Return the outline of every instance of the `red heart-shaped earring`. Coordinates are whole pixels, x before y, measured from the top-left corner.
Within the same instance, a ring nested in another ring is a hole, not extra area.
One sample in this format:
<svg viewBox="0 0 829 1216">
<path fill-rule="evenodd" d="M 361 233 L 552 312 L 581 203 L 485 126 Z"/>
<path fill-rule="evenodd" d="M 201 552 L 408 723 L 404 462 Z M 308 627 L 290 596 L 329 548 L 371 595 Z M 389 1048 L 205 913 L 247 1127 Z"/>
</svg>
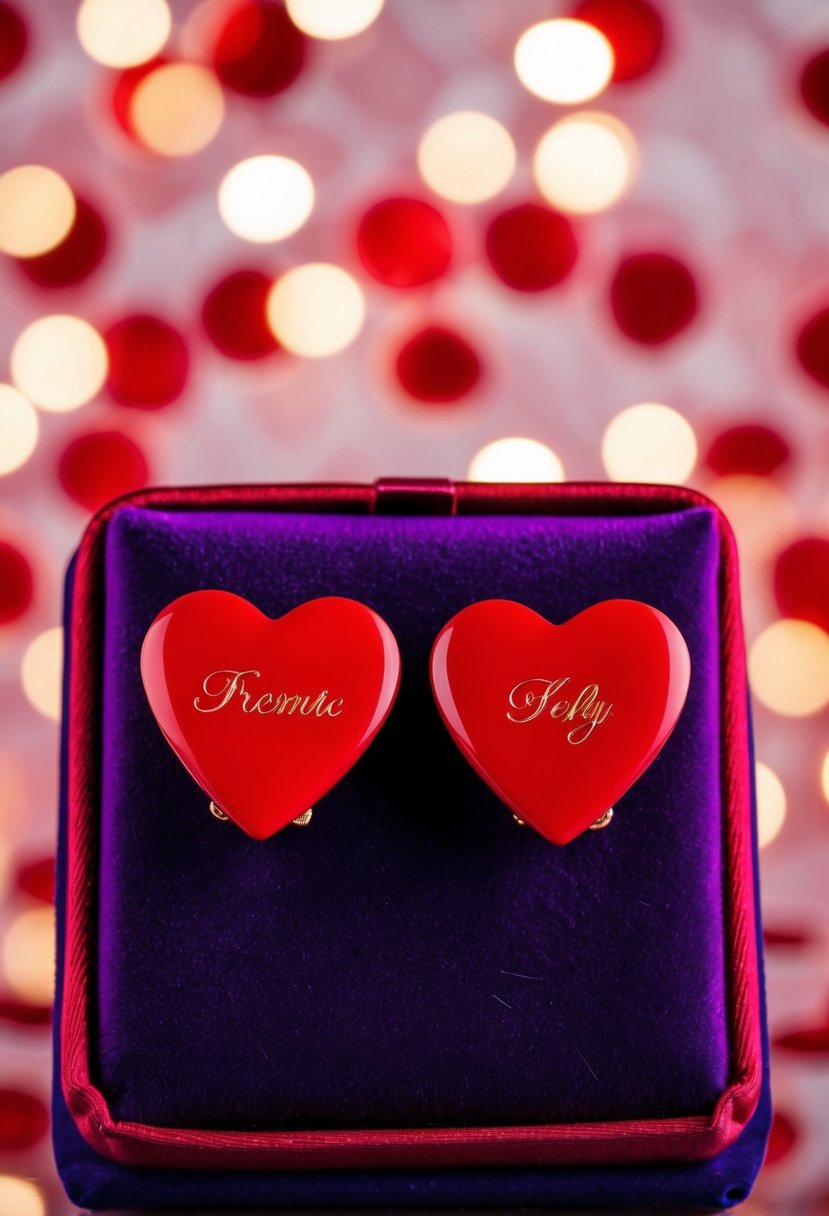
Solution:
<svg viewBox="0 0 829 1216">
<path fill-rule="evenodd" d="M 435 700 L 450 734 L 470 764 L 522 822 L 527 822 L 554 844 L 563 845 L 590 827 L 607 826 L 615 803 L 655 759 L 668 738 L 684 705 L 690 678 L 690 656 L 681 632 L 667 616 L 649 605 L 633 600 L 608 600 L 589 607 L 562 625 L 555 625 L 521 603 L 495 599 L 475 603 L 456 614 L 440 631 L 432 650 L 430 672 Z"/>
<path fill-rule="evenodd" d="M 308 823 L 313 805 L 347 773 L 380 730 L 397 695 L 400 677 L 400 655 L 391 629 L 373 609 L 345 597 L 325 597 L 305 602 L 280 618 L 271 620 L 246 599 L 225 591 L 207 590 L 186 594 L 164 608 L 149 627 L 141 651 L 141 673 L 148 700 L 160 728 L 180 760 L 211 800 L 211 809 L 219 818 L 229 818 L 256 840 L 267 838 L 291 822 Z"/>
</svg>

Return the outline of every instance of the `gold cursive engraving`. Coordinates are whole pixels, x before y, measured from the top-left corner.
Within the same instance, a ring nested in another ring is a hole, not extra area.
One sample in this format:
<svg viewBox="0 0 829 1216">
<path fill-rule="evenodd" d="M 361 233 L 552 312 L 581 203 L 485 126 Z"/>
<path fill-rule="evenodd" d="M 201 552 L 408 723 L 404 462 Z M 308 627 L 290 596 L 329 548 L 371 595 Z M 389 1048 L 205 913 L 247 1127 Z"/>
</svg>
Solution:
<svg viewBox="0 0 829 1216">
<path fill-rule="evenodd" d="M 221 669 L 209 673 L 205 678 L 202 685 L 203 696 L 196 696 L 193 701 L 194 708 L 201 713 L 214 713 L 226 707 L 234 699 L 240 701 L 242 712 L 249 714 L 272 715 L 295 715 L 337 718 L 342 712 L 344 702 L 342 697 L 329 698 L 329 690 L 323 689 L 314 696 L 307 694 L 272 693 L 268 691 L 254 693 L 247 687 L 245 677 L 261 678 L 257 669 Z"/>
<path fill-rule="evenodd" d="M 551 718 L 570 723 L 580 719 L 567 733 L 567 740 L 574 745 L 580 744 L 590 737 L 595 728 L 606 720 L 612 712 L 612 704 L 599 698 L 599 688 L 597 684 L 587 684 L 573 700 L 563 698 L 555 700 L 553 704 L 549 704 L 570 681 L 571 677 L 567 676 L 555 679 L 540 677 L 528 678 L 515 685 L 509 695 L 510 708 L 507 712 L 508 720 L 521 724 L 533 721 L 546 711 Z M 519 711 L 524 716 L 517 716 L 511 710 Z"/>
</svg>

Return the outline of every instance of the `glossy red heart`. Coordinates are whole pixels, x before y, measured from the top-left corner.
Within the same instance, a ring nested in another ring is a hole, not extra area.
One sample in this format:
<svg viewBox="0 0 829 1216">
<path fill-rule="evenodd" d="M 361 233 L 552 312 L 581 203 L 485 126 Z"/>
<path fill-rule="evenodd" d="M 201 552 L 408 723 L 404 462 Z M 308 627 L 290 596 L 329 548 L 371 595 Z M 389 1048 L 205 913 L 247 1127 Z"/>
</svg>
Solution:
<svg viewBox="0 0 829 1216">
<path fill-rule="evenodd" d="M 378 733 L 396 697 L 400 676 L 400 658 L 394 636 L 382 618 L 364 604 L 340 596 L 310 600 L 274 621 L 245 599 L 225 591 L 209 590 L 186 594 L 163 609 L 148 629 L 141 652 L 141 673 L 150 706 L 162 731 L 184 765 L 216 806 L 256 840 L 269 837 L 315 804 L 346 774 Z"/>
<path fill-rule="evenodd" d="M 434 695 L 449 732 L 468 761 L 512 811 L 556 845 L 566 844 L 604 815 L 653 761 L 670 735 L 685 702 L 690 676 L 690 658 L 682 634 L 668 617 L 646 603 L 619 599 L 597 603 L 561 625 L 555 625 L 524 605 L 506 600 L 483 600 L 459 612 L 440 630 L 431 654 L 431 676 Z"/>
</svg>

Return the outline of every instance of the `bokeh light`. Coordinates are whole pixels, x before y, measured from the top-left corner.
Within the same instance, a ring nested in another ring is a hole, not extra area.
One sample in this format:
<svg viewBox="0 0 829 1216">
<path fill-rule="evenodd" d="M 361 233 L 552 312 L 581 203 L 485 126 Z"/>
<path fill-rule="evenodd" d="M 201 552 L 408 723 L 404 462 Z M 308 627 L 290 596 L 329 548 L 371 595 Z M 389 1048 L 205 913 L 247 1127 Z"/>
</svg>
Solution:
<svg viewBox="0 0 829 1216">
<path fill-rule="evenodd" d="M 777 838 L 785 822 L 787 806 L 785 790 L 779 776 L 764 762 L 758 761 L 755 766 L 758 846 L 764 848 Z"/>
<path fill-rule="evenodd" d="M 286 8 L 291 18 L 300 30 L 312 37 L 325 40 L 339 40 L 352 37 L 369 27 L 379 15 L 383 7 L 383 0 L 286 0 Z"/>
<path fill-rule="evenodd" d="M 821 786 L 823 795 L 827 803 L 829 803 L 829 751 L 827 751 L 823 758 L 821 769 Z"/>
<path fill-rule="evenodd" d="M 24 465 L 36 448 L 39 432 L 38 418 L 35 410 L 25 396 L 11 386 L 0 383 L 0 476 L 10 473 Z"/>
<path fill-rule="evenodd" d="M 314 205 L 314 189 L 312 179 L 302 165 L 288 157 L 273 155 L 261 155 L 239 162 L 224 176 L 219 189 L 218 204 L 222 219 L 231 232 L 245 240 L 256 243 L 270 243 L 283 239 L 298 230 L 308 218 Z"/>
<path fill-rule="evenodd" d="M 775 1103 L 765 1163 L 766 1167 L 775 1165 L 789 1157 L 801 1141 L 802 1131 L 798 1124 L 787 1111 L 783 1110 Z"/>
<path fill-rule="evenodd" d="M 807 621 L 785 618 L 772 623 L 758 636 L 749 650 L 748 663 L 750 683 L 753 693 L 766 707 L 783 716 L 800 717 L 817 713 L 829 704 L 829 635 L 817 626 Z"/>
<path fill-rule="evenodd" d="M 629 129 L 618 119 L 603 113 L 585 112 L 566 116 L 553 125 L 539 141 L 533 158 L 533 172 L 537 187 L 543 196 L 552 206 L 569 213 L 586 214 L 602 211 L 617 202 L 631 185 L 636 170 L 637 156 L 636 144 Z"/>
<path fill-rule="evenodd" d="M 694 277 L 686 264 L 670 254 L 648 251 L 623 256 L 615 269 L 610 286 L 610 302 L 612 314 L 620 331 L 630 340 L 646 345 L 660 345 L 675 337 L 686 328 L 695 317 L 698 307 L 698 291 Z"/>
<path fill-rule="evenodd" d="M 163 48 L 171 32 L 172 19 L 166 0 L 83 0 L 77 12 L 76 25 L 79 40 L 83 48 L 92 59 L 107 67 L 122 68 L 140 64 L 152 58 Z"/>
<path fill-rule="evenodd" d="M 570 18 L 555 18 L 535 24 L 523 33 L 516 44 L 514 56 L 515 69 L 521 83 L 532 93 L 545 100 L 560 104 L 582 103 L 596 97 L 610 81 L 614 65 L 614 55 L 610 43 L 601 31 L 591 24 Z"/>
<path fill-rule="evenodd" d="M 822 388 L 829 388 L 829 307 L 823 307 L 807 318 L 802 324 L 795 338 L 795 348 L 797 357 L 803 370 Z"/>
<path fill-rule="evenodd" d="M 146 148 L 159 155 L 173 158 L 193 155 L 206 147 L 219 131 L 224 117 L 224 103 L 222 91 L 214 73 L 201 65 L 192 63 L 165 63 L 155 68 L 141 79 L 133 91 L 129 107 L 129 118 L 131 129 Z"/>
<path fill-rule="evenodd" d="M 107 228 L 99 211 L 84 198 L 77 197 L 74 221 L 65 237 L 53 248 L 45 253 L 21 260 L 19 264 L 23 272 L 30 282 L 45 288 L 57 288 L 71 286 L 87 278 L 101 263 L 107 250 L 108 240 Z"/>
<path fill-rule="evenodd" d="M 46 1216 L 46 1206 L 44 1198 L 38 1186 L 28 1179 L 7 1174 L 0 1174 L 0 1211 L 18 1216 Z"/>
<path fill-rule="evenodd" d="M 0 80 L 4 80 L 15 72 L 25 57 L 29 41 L 27 28 L 17 8 L 4 0 L 0 0 Z"/>
<path fill-rule="evenodd" d="M 61 694 L 63 655 L 63 630 L 59 625 L 41 632 L 29 644 L 24 652 L 21 665 L 21 682 L 24 693 L 31 706 L 44 716 L 57 721 L 61 715 Z"/>
<path fill-rule="evenodd" d="M 697 445 L 693 429 L 684 417 L 671 407 L 658 403 L 649 402 L 634 405 L 623 410 L 612 419 L 605 432 L 602 442 L 602 459 L 609 477 L 616 481 L 635 481 L 678 484 L 684 483 L 693 471 L 697 456 Z"/>
<path fill-rule="evenodd" d="M 272 287 L 267 300 L 267 316 L 269 325 L 278 341 L 287 349 L 296 354 L 311 358 L 328 357 L 346 348 L 356 337 L 363 325 L 365 308 L 362 291 L 355 279 L 340 267 L 325 263 L 310 263 L 293 268 L 280 277 Z"/>
<path fill-rule="evenodd" d="M 49 1125 L 49 1114 L 43 1102 L 33 1094 L 23 1090 L 4 1087 L 0 1089 L 0 1152 L 25 1152 L 35 1147 L 46 1135 Z"/>
<path fill-rule="evenodd" d="M 719 476 L 746 475 L 762 477 L 776 473 L 790 462 L 791 448 L 786 438 L 778 428 L 763 424 L 746 422 L 733 425 L 722 430 L 712 439 L 705 454 L 705 463 L 710 470 Z"/>
<path fill-rule="evenodd" d="M 568 276 L 576 263 L 578 247 L 572 224 L 566 217 L 544 206 L 530 202 L 508 208 L 494 217 L 488 227 L 485 239 L 486 254 L 493 269 L 503 283 L 517 291 L 538 292 L 556 286 Z"/>
<path fill-rule="evenodd" d="M 246 361 L 262 359 L 278 349 L 278 344 L 267 323 L 266 306 L 273 279 L 260 270 L 250 268 L 234 271 L 223 278 L 209 290 L 202 307 L 202 323 L 207 336 L 217 349 L 226 357 Z"/>
<path fill-rule="evenodd" d="M 637 80 L 654 69 L 663 57 L 666 42 L 664 24 L 659 12 L 648 0 L 581 0 L 573 11 L 573 16 L 598 28 L 610 42 L 614 55 L 613 82 L 621 82 Z"/>
<path fill-rule="evenodd" d="M 24 862 L 18 866 L 15 882 L 15 889 L 28 897 L 43 903 L 50 904 L 54 901 L 55 881 L 55 857 L 51 855 Z"/>
<path fill-rule="evenodd" d="M 51 168 L 34 163 L 15 167 L 0 175 L 0 252 L 22 258 L 34 257 L 47 252 L 62 241 L 70 229 L 75 217 L 75 198 L 72 190 L 63 177 Z"/>
<path fill-rule="evenodd" d="M 23 911 L 13 920 L 6 933 L 2 947 L 3 967 L 7 985 L 16 996 L 33 1004 L 48 1005 L 53 1000 L 55 955 L 55 921 L 54 908 L 39 906 Z"/>
<path fill-rule="evenodd" d="M 778 554 L 773 571 L 774 592 L 778 608 L 782 615 L 808 620 L 829 632 L 829 536 L 803 536 L 791 542 Z"/>
<path fill-rule="evenodd" d="M 467 476 L 470 480 L 485 482 L 531 482 L 536 483 L 561 482 L 564 478 L 564 470 L 560 459 L 552 449 L 540 441 L 531 438 L 512 436 L 492 441 L 478 451 L 470 463 Z"/>
<path fill-rule="evenodd" d="M 442 325 L 428 325 L 412 335 L 400 346 L 395 358 L 395 372 L 400 386 L 411 398 L 428 405 L 439 405 L 453 403 L 465 398 L 478 384 L 483 372 L 483 362 L 477 350 L 468 339 L 454 330 Z"/>
<path fill-rule="evenodd" d="M 286 89 L 297 79 L 305 61 L 305 38 L 287 13 L 282 3 L 271 0 L 237 0 L 219 8 L 220 20 L 214 23 L 208 58 L 224 87 L 244 96 L 261 99 L 273 97 Z"/>
<path fill-rule="evenodd" d="M 808 59 L 803 67 L 800 78 L 800 92 L 802 100 L 807 110 L 815 120 L 824 126 L 829 126 L 829 48 L 823 48 Z"/>
<path fill-rule="evenodd" d="M 135 440 L 119 431 L 101 430 L 86 432 L 71 439 L 61 453 L 58 465 L 58 475 L 61 486 L 70 498 L 88 510 L 93 512 L 114 498 L 146 486 L 149 474 L 147 459 Z"/>
<path fill-rule="evenodd" d="M 448 114 L 434 122 L 423 135 L 418 148 L 418 166 L 423 179 L 435 193 L 454 202 L 466 204 L 480 203 L 497 195 L 509 182 L 515 169 L 516 153 L 512 139 L 505 127 L 490 115 L 474 111 L 461 111 Z"/>
<path fill-rule="evenodd" d="M 50 412 L 63 412 L 77 408 L 94 397 L 106 379 L 108 364 L 106 347 L 100 335 L 88 322 L 77 316 L 56 314 L 42 317 L 28 326 L 15 341 L 11 356 L 11 372 L 16 386 L 35 404 Z"/>
<path fill-rule="evenodd" d="M 6 540 L 0 538 L 0 626 L 6 625 L 19 619 L 27 611 L 33 599 L 34 581 L 30 563 L 26 556 L 17 546 Z"/>
<path fill-rule="evenodd" d="M 410 288 L 434 281 L 447 273 L 452 257 L 452 236 L 446 219 L 433 205 L 421 199 L 395 197 L 382 200 L 368 209 L 360 220 L 357 233 L 357 251 L 364 268 L 378 281 L 394 288 Z"/>
<path fill-rule="evenodd" d="M 167 406 L 180 396 L 187 383 L 190 360 L 187 344 L 180 331 L 162 318 L 143 314 L 135 314 L 116 321 L 104 331 L 103 338 L 107 349 L 109 366 L 106 388 L 113 400 L 120 405 L 137 409 L 154 410 Z"/>
</svg>

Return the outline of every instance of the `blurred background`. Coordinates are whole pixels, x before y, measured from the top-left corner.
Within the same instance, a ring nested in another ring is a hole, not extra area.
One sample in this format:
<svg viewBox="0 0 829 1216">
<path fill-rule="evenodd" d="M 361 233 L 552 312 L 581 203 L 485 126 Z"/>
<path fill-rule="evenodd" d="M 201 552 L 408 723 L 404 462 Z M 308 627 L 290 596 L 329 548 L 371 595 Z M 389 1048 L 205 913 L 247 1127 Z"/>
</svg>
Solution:
<svg viewBox="0 0 829 1216">
<path fill-rule="evenodd" d="M 776 1116 L 767 1165 L 747 1213 L 829 1214 L 829 149 L 829 8 L 819 0 L 356 0 L 83 0 L 0 0 L 0 1146 L 0 1215 L 56 1216 L 70 1211 L 54 1175 L 48 1138 L 53 842 L 56 815 L 61 575 L 91 512 L 110 497 L 150 483 L 371 479 L 385 473 L 507 480 L 612 479 L 688 483 L 714 497 L 732 519 L 740 545 L 757 739 L 759 807 Z"/>
</svg>

